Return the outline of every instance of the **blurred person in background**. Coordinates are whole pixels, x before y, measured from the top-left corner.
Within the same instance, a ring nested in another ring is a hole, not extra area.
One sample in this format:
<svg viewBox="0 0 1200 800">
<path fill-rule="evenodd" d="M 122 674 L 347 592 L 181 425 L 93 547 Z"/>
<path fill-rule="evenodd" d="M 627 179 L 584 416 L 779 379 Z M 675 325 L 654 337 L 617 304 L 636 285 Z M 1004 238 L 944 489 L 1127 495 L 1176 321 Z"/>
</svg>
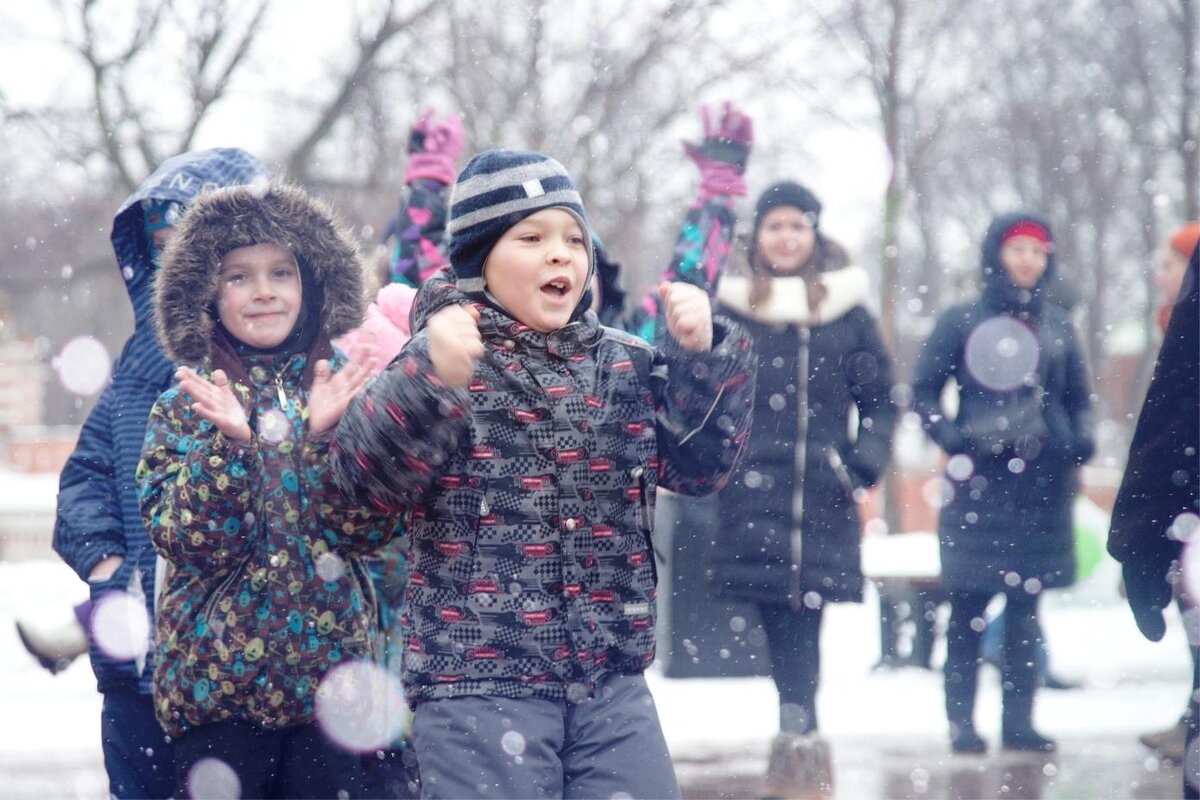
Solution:
<svg viewBox="0 0 1200 800">
<path fill-rule="evenodd" d="M 973 722 L 985 610 L 996 593 L 1005 596 L 1001 741 L 1006 749 L 1053 752 L 1057 744 L 1033 728 L 1033 707 L 1037 687 L 1036 654 L 1042 640 L 1037 607 L 1045 589 L 1071 585 L 1075 577 L 1072 511 L 1078 468 L 1094 451 L 1089 377 L 1068 313 L 1044 297 L 1056 269 L 1051 229 L 1039 215 L 1013 212 L 995 217 L 989 227 L 982 246 L 982 288 L 980 297 L 949 308 L 941 314 L 917 361 L 913 383 L 914 406 L 931 438 L 947 453 L 946 490 L 949 496 L 938 517 L 942 585 L 951 604 L 945 672 L 945 700 L 952 750 L 961 753 L 983 753 L 988 748 Z M 942 404 L 943 390 L 953 377 L 959 398 L 957 417 L 949 418 Z"/>
</svg>

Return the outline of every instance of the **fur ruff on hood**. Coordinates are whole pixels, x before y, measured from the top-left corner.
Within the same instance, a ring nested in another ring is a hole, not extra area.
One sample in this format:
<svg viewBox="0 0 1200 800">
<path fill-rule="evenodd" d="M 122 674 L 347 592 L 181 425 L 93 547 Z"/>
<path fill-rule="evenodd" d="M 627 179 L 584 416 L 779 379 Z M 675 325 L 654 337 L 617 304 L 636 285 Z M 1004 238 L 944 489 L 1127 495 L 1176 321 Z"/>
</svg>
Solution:
<svg viewBox="0 0 1200 800">
<path fill-rule="evenodd" d="M 155 317 L 159 338 L 168 357 L 176 363 L 199 365 L 211 358 L 220 262 L 224 255 L 236 248 L 263 243 L 276 243 L 289 247 L 313 277 L 317 287 L 303 286 L 305 297 L 313 290 L 322 291 L 321 332 L 331 340 L 360 325 L 365 311 L 364 268 L 354 239 L 328 206 L 294 185 L 275 183 L 265 186 L 224 188 L 202 193 L 191 205 L 178 226 L 178 233 L 163 252 L 156 288 Z"/>
</svg>

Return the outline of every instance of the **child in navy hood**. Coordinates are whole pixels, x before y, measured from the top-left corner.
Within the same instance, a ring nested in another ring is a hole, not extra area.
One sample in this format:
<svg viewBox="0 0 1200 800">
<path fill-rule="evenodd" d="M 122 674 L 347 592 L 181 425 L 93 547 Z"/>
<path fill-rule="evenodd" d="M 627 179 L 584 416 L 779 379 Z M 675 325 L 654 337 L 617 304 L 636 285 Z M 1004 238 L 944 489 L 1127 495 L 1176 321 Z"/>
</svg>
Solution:
<svg viewBox="0 0 1200 800">
<path fill-rule="evenodd" d="M 205 188 L 246 184 L 265 177 L 266 169 L 258 159 L 237 148 L 219 148 L 182 154 L 164 161 L 121 206 L 114 217 L 111 239 L 118 266 L 133 308 L 135 328 L 115 362 L 110 381 L 83 425 L 78 443 L 61 474 L 53 542 L 55 550 L 87 582 L 94 605 L 130 591 L 145 608 L 152 629 L 155 610 L 153 584 L 156 557 L 141 521 L 134 478 L 149 412 L 157 396 L 170 384 L 173 367 L 158 343 L 153 323 L 152 300 L 157 268 L 156 251 L 179 214 Z M 172 787 L 171 747 L 154 721 L 150 691 L 153 666 L 144 656 L 131 659 L 115 656 L 92 636 L 90 657 L 104 701 L 101 732 L 111 795 L 118 797 L 166 797 Z"/>
<path fill-rule="evenodd" d="M 734 467 L 747 426 L 754 379 L 750 343 L 739 327 L 712 315 L 707 298 L 696 288 L 666 283 L 660 289 L 670 332 L 659 349 L 599 323 L 589 300 L 594 257 L 583 203 L 561 164 L 539 153 L 499 150 L 479 154 L 463 169 L 453 189 L 448 227 L 451 269 L 423 283 L 413 314 L 414 336 L 396 360 L 350 405 L 337 430 L 333 465 L 340 485 L 367 505 L 406 513 L 413 538 L 403 624 L 408 639 L 403 682 L 415 712 L 413 736 L 423 789 L 430 797 L 679 796 L 670 760 L 642 673 L 654 658 L 656 579 L 651 539 L 656 488 L 700 495 L 720 488 Z"/>
</svg>

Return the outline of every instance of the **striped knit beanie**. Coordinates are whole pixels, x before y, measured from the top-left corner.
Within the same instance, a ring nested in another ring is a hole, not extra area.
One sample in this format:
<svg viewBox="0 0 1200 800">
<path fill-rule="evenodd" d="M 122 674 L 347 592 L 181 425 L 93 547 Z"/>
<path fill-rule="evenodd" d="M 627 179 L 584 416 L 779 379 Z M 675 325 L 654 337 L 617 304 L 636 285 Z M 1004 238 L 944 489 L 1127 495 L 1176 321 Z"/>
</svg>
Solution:
<svg viewBox="0 0 1200 800">
<path fill-rule="evenodd" d="M 589 282 L 594 265 L 590 231 L 581 199 L 565 169 L 558 161 L 536 152 L 495 149 L 480 153 L 471 159 L 459 175 L 451 191 L 447 232 L 449 236 L 448 255 L 460 290 L 469 296 L 484 297 L 483 266 L 490 252 L 503 233 L 522 219 L 544 209 L 560 208 L 576 216 L 588 245 Z"/>
</svg>

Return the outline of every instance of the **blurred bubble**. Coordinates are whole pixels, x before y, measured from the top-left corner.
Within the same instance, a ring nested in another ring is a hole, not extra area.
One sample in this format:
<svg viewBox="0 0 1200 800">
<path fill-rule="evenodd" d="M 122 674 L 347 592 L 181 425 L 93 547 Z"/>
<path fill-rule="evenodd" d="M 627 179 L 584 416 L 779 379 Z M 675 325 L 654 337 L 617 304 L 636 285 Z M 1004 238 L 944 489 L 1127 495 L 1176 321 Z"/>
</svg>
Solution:
<svg viewBox="0 0 1200 800">
<path fill-rule="evenodd" d="M 503 735 L 501 739 L 501 746 L 504 752 L 511 756 L 518 756 L 524 753 L 526 746 L 526 739 L 522 734 L 516 731 L 510 730 Z"/>
<path fill-rule="evenodd" d="M 886 521 L 881 517 L 872 517 L 865 522 L 864 527 L 864 532 L 868 535 L 883 535 L 887 534 L 889 529 Z"/>
<path fill-rule="evenodd" d="M 957 481 L 965 481 L 970 478 L 974 470 L 974 463 L 970 456 L 963 454 L 958 454 L 953 456 L 947 461 L 946 470 L 947 474 L 953 479 Z"/>
<path fill-rule="evenodd" d="M 766 632 L 760 627 L 755 627 L 750 630 L 747 635 L 747 640 L 752 646 L 759 647 L 766 645 Z"/>
<path fill-rule="evenodd" d="M 1046 763 L 1043 767 L 1042 771 L 1045 776 L 1049 777 L 1053 777 L 1057 774 L 1058 770 L 1056 765 L 1052 763 Z"/>
<path fill-rule="evenodd" d="M 588 699 L 588 688 L 585 684 L 578 682 L 573 682 L 568 684 L 566 691 L 567 698 L 569 702 L 577 704 L 583 702 Z"/>
<path fill-rule="evenodd" d="M 384 667 L 368 661 L 353 661 L 333 667 L 322 681 L 316 693 L 316 717 L 325 735 L 345 749 L 363 753 L 386 747 L 406 731 L 409 716 L 402 688 L 398 678 Z"/>
<path fill-rule="evenodd" d="M 747 623 L 745 618 L 740 616 L 733 616 L 729 622 L 729 627 L 733 632 L 738 633 L 745 631 L 747 627 Z"/>
<path fill-rule="evenodd" d="M 1021 577 L 1017 572 L 1005 572 L 1004 578 L 1005 584 L 1011 587 L 1015 587 L 1021 584 Z"/>
<path fill-rule="evenodd" d="M 996 391 L 1008 391 L 1023 386 L 1036 369 L 1039 357 L 1039 347 L 1035 334 L 1021 322 L 1009 316 L 999 316 L 990 319 L 976 327 L 969 337 L 964 350 L 964 361 L 972 376 L 983 385 Z"/>
<path fill-rule="evenodd" d="M 923 793 L 927 791 L 929 786 L 930 774 L 926 769 L 918 766 L 913 769 L 910 773 L 910 779 L 913 785 L 914 791 L 919 793 Z"/>
<path fill-rule="evenodd" d="M 265 175 L 261 174 L 254 177 L 247 186 L 250 193 L 257 199 L 263 199 L 269 191 L 270 187 L 270 179 Z"/>
<path fill-rule="evenodd" d="M 1023 587 L 1025 592 L 1032 595 L 1037 594 L 1042 590 L 1042 582 L 1037 578 L 1029 578 L 1024 583 Z"/>
<path fill-rule="evenodd" d="M 1177 541 L 1186 542 L 1190 541 L 1200 529 L 1200 515 L 1189 512 L 1181 514 L 1174 519 L 1168 530 L 1168 537 Z"/>
<path fill-rule="evenodd" d="M 969 627 L 976 632 L 982 632 L 986 627 L 986 621 L 980 617 L 975 617 L 970 620 Z"/>
<path fill-rule="evenodd" d="M 743 477 L 743 482 L 747 489 L 756 489 L 761 487 L 762 483 L 762 474 L 754 470 L 748 470 Z"/>
<path fill-rule="evenodd" d="M 718 652 L 719 658 L 728 660 L 731 656 L 731 651 L 727 648 L 720 648 Z"/>
<path fill-rule="evenodd" d="M 1008 470 L 1014 474 L 1019 474 L 1025 471 L 1026 463 L 1022 458 L 1011 458 L 1008 463 Z"/>
<path fill-rule="evenodd" d="M 91 621 L 92 634 L 97 646 L 108 656 L 119 661 L 140 659 L 146 654 L 149 645 L 150 621 L 144 602 L 138 597 L 124 590 L 105 593 L 96 603 Z"/>
<path fill-rule="evenodd" d="M 258 416 L 258 434 L 260 439 L 276 444 L 282 441 L 288 434 L 290 423 L 285 413 L 278 409 L 272 409 Z"/>
<path fill-rule="evenodd" d="M 216 800 L 236 800 L 241 797 L 241 783 L 234 769 L 219 759 L 211 757 L 205 757 L 196 762 L 189 770 L 186 781 L 189 796 L 194 797 L 212 798 Z"/>
<path fill-rule="evenodd" d="M 60 274 L 63 280 L 70 280 L 73 274 L 73 267 L 69 264 L 64 264 L 60 271 Z"/>
<path fill-rule="evenodd" d="M 342 558 L 334 553 L 330 552 L 325 552 L 318 557 L 316 561 L 315 568 L 318 575 L 326 582 L 331 582 L 339 580 L 345 572 L 345 564 Z"/>
<path fill-rule="evenodd" d="M 817 609 L 821 607 L 823 603 L 823 598 L 818 592 L 812 591 L 804 593 L 803 602 L 806 607 L 810 609 Z"/>
<path fill-rule="evenodd" d="M 134 269 L 130 266 L 126 265 L 121 268 L 121 272 L 124 279 L 128 281 L 132 279 L 134 275 Z"/>
<path fill-rule="evenodd" d="M 953 499 L 955 490 L 952 484 L 943 478 L 937 477 L 926 481 L 922 487 L 922 497 L 931 508 L 939 509 L 945 506 Z"/>
<path fill-rule="evenodd" d="M 965 519 L 967 523 L 973 524 L 977 522 L 979 517 L 977 512 L 972 511 L 965 514 Z"/>
<path fill-rule="evenodd" d="M 102 389 L 108 380 L 111 368 L 111 358 L 105 346 L 92 336 L 80 336 L 68 341 L 56 357 L 51 362 L 64 388 L 73 394 L 84 396 L 94 394 Z"/>
<path fill-rule="evenodd" d="M 786 407 L 786 399 L 780 394 L 776 393 L 771 395 L 768 401 L 769 407 L 774 411 L 783 411 Z"/>
</svg>

